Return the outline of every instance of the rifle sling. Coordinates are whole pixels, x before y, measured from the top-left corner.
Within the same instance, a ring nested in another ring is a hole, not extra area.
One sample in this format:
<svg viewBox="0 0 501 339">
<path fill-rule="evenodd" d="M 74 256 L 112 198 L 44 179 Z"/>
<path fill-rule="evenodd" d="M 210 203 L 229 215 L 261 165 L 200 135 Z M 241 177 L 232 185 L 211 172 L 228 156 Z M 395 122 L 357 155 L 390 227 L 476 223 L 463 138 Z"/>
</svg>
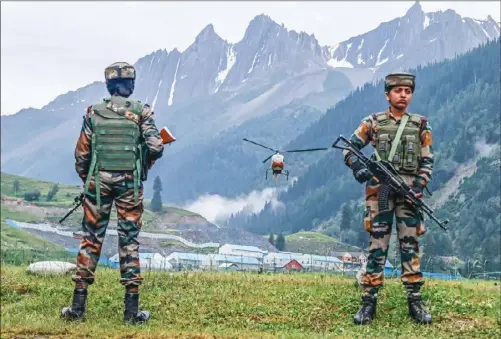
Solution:
<svg viewBox="0 0 501 339">
<path fill-rule="evenodd" d="M 409 114 L 404 114 L 402 118 L 394 140 L 392 143 L 392 146 L 387 160 L 391 162 L 396 152 L 396 150 L 401 138 L 401 136 L 409 118 Z M 377 160 L 381 162 L 381 158 L 377 152 L 377 148 L 375 148 L 375 155 Z"/>
</svg>

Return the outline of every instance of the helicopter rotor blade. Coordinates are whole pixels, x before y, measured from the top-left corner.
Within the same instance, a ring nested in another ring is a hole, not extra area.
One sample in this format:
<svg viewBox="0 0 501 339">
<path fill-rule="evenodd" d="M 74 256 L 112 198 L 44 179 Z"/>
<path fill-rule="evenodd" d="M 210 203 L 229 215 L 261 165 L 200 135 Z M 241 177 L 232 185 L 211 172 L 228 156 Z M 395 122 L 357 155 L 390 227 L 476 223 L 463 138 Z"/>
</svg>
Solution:
<svg viewBox="0 0 501 339">
<path fill-rule="evenodd" d="M 250 140 L 245 138 L 243 138 L 243 140 L 259 146 L 275 152 L 279 151 L 275 149 L 273 149 L 271 148 L 266 146 Z"/>
<path fill-rule="evenodd" d="M 271 155 L 264 160 L 261 162 L 263 163 L 267 162 L 273 155 Z"/>
<path fill-rule="evenodd" d="M 314 148 L 310 149 L 306 149 L 294 150 L 284 151 L 287 152 L 291 153 L 296 152 L 305 152 L 314 151 L 325 150 L 329 150 L 329 148 Z"/>
</svg>

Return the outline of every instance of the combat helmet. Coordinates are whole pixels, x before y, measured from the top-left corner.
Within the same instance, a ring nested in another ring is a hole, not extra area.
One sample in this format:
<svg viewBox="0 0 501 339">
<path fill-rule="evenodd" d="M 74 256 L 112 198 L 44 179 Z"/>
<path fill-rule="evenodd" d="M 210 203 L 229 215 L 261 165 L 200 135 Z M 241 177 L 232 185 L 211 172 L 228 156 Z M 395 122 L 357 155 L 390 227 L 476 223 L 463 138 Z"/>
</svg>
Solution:
<svg viewBox="0 0 501 339">
<path fill-rule="evenodd" d="M 106 81 L 113 79 L 134 79 L 134 81 L 136 77 L 136 73 L 134 67 L 126 62 L 116 62 L 106 67 L 105 72 L 105 77 Z"/>
<path fill-rule="evenodd" d="M 390 92 L 391 89 L 396 86 L 407 86 L 411 88 L 413 93 L 414 92 L 415 86 L 415 75 L 414 75 L 410 73 L 401 72 L 397 72 L 399 73 L 394 73 L 388 74 L 385 78 L 384 86 L 385 90 L 385 92 Z"/>
<path fill-rule="evenodd" d="M 116 62 L 106 67 L 104 72 L 106 84 L 108 91 L 111 95 L 119 95 L 125 97 L 130 96 L 134 90 L 136 76 L 136 72 L 133 66 L 126 62 Z"/>
</svg>

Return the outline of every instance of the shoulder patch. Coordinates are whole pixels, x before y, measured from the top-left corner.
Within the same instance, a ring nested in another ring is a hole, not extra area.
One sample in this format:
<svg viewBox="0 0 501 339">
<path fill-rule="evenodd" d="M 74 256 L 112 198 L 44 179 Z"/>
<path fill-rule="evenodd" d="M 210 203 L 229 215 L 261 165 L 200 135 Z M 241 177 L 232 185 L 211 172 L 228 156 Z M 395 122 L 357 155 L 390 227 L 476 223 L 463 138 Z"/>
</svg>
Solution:
<svg viewBox="0 0 501 339">
<path fill-rule="evenodd" d="M 432 129 L 430 125 L 428 123 L 428 118 L 423 116 L 422 115 L 421 120 L 420 126 L 421 130 L 424 130 L 426 126 L 427 128 L 427 129 L 431 131 Z"/>
<path fill-rule="evenodd" d="M 137 125 L 139 122 L 139 115 L 136 114 L 130 111 L 128 111 L 125 113 L 125 117 L 128 119 L 134 121 Z"/>
</svg>

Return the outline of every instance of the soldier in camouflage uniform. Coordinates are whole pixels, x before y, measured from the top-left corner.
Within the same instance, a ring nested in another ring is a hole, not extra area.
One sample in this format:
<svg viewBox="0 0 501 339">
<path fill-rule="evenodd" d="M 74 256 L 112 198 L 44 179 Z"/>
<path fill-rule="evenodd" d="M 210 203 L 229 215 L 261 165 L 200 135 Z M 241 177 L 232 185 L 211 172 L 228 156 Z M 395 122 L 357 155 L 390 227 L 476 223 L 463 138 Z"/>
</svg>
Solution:
<svg viewBox="0 0 501 339">
<path fill-rule="evenodd" d="M 84 318 L 87 289 L 94 281 L 96 267 L 100 256 L 113 202 L 117 210 L 117 231 L 119 239 L 120 272 L 121 276 L 120 283 L 125 286 L 125 301 L 124 321 L 132 323 L 144 322 L 149 319 L 149 311 L 138 311 L 139 287 L 143 279 L 140 274 L 139 249 L 138 235 L 142 226 L 143 200 L 143 187 L 141 177 L 142 159 L 146 159 L 148 168 L 152 166 L 155 160 L 161 157 L 163 152 L 163 144 L 154 120 L 154 115 L 149 105 L 127 99 L 133 92 L 136 75 L 135 70 L 131 65 L 123 62 L 117 62 L 104 69 L 107 89 L 111 96 L 99 103 L 88 107 L 78 141 L 75 149 L 76 171 L 85 184 L 83 205 L 84 217 L 82 222 L 83 236 L 77 258 L 77 270 L 71 279 L 76 283 L 72 306 L 63 308 L 62 317 L 69 320 L 76 320 Z"/>
<path fill-rule="evenodd" d="M 421 214 L 411 209 L 402 196 L 390 193 L 387 206 L 384 211 L 380 211 L 379 196 L 381 186 L 361 164 L 351 152 L 344 150 L 345 164 L 351 168 L 357 181 L 361 183 L 366 182 L 366 210 L 364 216 L 364 227 L 370 235 L 369 257 L 362 284 L 364 291 L 362 308 L 354 317 L 355 324 L 369 324 L 375 316 L 378 289 L 383 285 L 385 263 L 387 258 L 394 213 L 395 214 L 397 227 L 402 266 L 401 279 L 407 291 L 410 316 L 418 323 L 431 323 L 432 317 L 424 307 L 421 298 L 420 289 L 424 282 L 420 270 L 418 237 L 425 232 Z M 377 113 L 365 118 L 350 138 L 353 143 L 359 150 L 371 143 L 375 150 L 373 157 L 377 160 L 390 160 L 399 174 L 412 189 L 416 197 L 422 198 L 423 189 L 431 178 L 433 162 L 431 127 L 426 117 L 406 112 L 415 88 L 415 76 L 408 73 L 389 74 L 385 79 L 385 92 L 390 108 L 384 112 Z"/>
</svg>

